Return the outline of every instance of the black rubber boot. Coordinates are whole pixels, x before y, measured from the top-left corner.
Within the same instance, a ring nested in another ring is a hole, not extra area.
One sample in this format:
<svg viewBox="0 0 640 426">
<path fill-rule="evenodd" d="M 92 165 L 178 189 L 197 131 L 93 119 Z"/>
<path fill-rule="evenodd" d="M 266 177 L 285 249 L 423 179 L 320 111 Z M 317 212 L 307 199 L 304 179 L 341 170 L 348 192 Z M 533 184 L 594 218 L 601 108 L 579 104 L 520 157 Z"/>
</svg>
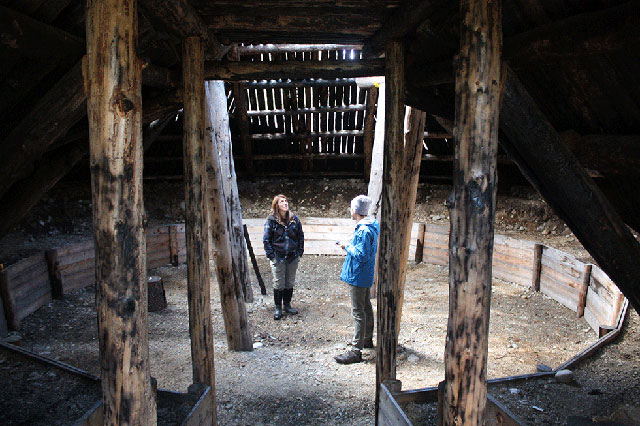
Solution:
<svg viewBox="0 0 640 426">
<path fill-rule="evenodd" d="M 285 289 L 283 290 L 284 312 L 288 314 L 294 315 L 298 314 L 298 310 L 292 308 L 290 304 L 292 297 L 293 292 L 293 288 L 289 288 L 291 289 Z"/>
<path fill-rule="evenodd" d="M 274 320 L 279 320 L 281 319 L 283 314 L 282 307 L 283 294 L 283 290 L 278 290 L 274 289 L 274 303 L 275 307 L 274 316 Z"/>
</svg>

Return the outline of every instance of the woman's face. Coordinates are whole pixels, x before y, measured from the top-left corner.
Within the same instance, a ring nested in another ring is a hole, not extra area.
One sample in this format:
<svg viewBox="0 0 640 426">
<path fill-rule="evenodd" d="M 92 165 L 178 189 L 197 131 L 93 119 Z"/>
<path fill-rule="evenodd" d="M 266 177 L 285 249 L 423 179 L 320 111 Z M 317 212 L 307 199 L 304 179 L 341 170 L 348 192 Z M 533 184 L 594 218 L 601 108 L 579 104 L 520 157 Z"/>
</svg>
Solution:
<svg viewBox="0 0 640 426">
<path fill-rule="evenodd" d="M 280 214 L 283 215 L 287 213 L 289 209 L 288 200 L 285 198 L 280 198 L 278 201 L 278 209 Z"/>
</svg>

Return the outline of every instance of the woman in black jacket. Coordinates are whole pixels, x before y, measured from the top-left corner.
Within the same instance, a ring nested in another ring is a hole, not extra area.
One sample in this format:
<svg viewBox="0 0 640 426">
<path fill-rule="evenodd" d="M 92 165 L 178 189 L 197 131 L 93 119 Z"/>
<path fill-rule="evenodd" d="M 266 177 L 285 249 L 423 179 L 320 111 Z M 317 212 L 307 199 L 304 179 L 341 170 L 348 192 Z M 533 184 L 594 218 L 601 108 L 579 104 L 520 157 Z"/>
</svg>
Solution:
<svg viewBox="0 0 640 426">
<path fill-rule="evenodd" d="M 284 313 L 295 315 L 299 312 L 290 306 L 298 263 L 304 251 L 304 235 L 301 223 L 297 216 L 290 211 L 286 196 L 279 194 L 274 197 L 271 207 L 271 212 L 267 219 L 264 228 L 263 242 L 266 256 L 270 260 L 273 279 L 274 302 L 275 306 L 274 319 L 279 321 L 283 314 L 283 301 L 284 303 Z"/>
</svg>

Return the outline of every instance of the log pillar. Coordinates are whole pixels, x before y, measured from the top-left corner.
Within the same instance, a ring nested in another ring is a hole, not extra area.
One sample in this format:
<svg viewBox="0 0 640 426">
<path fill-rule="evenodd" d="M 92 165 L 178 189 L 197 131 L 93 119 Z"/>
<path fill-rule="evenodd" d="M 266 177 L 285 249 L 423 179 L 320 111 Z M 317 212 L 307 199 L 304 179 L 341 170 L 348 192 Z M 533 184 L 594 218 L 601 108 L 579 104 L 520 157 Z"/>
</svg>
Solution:
<svg viewBox="0 0 640 426">
<path fill-rule="evenodd" d="M 247 175 L 251 181 L 254 181 L 254 168 L 252 144 L 249 126 L 249 119 L 247 115 L 248 108 L 247 93 L 246 87 L 242 84 L 238 83 L 233 83 L 233 91 L 235 95 L 236 103 L 236 113 L 239 135 L 243 153 L 245 170 Z"/>
<path fill-rule="evenodd" d="M 228 347 L 231 350 L 252 351 L 252 337 L 248 322 L 243 289 L 233 261 L 232 250 L 231 219 L 222 183 L 222 172 L 218 155 L 219 149 L 217 144 L 219 137 L 209 130 L 206 142 L 206 168 L 208 187 L 208 203 L 212 242 L 214 249 L 213 253 L 215 264 Z M 206 89 L 207 95 L 207 127 L 213 127 L 212 122 L 219 113 L 212 110 L 216 108 L 226 108 L 226 95 L 224 106 L 214 100 L 217 89 L 208 84 Z M 244 250 L 241 255 L 246 256 Z"/>
<path fill-rule="evenodd" d="M 84 72 L 89 122 L 95 252 L 96 296 L 103 404 L 104 424 L 137 425 L 156 425 L 156 409 L 150 384 L 147 307 L 146 259 L 142 186 L 142 142 L 141 63 L 136 56 L 138 15 L 136 2 L 116 0 L 88 0 L 86 10 L 86 24 L 87 54 L 84 64 Z"/>
<path fill-rule="evenodd" d="M 405 115 L 404 134 L 404 149 L 394 155 L 392 167 L 396 169 L 398 178 L 396 185 L 399 201 L 397 210 L 394 215 L 399 223 L 398 243 L 400 244 L 399 263 L 397 272 L 398 292 L 396 327 L 396 340 L 399 336 L 404 298 L 404 292 L 411 237 L 421 162 L 426 114 L 418 109 L 408 107 Z"/>
<path fill-rule="evenodd" d="M 206 86 L 207 106 L 209 107 L 208 115 L 211 126 L 212 138 L 215 137 L 217 149 L 215 159 L 220 164 L 222 189 L 228 218 L 227 225 L 231 242 L 230 246 L 233 265 L 234 279 L 241 288 L 246 302 L 253 302 L 253 295 L 247 258 L 247 249 L 244 237 L 242 211 L 238 190 L 233 154 L 225 85 L 223 81 L 207 81 Z"/>
<path fill-rule="evenodd" d="M 445 354 L 445 384 L 442 416 L 444 425 L 482 425 L 485 417 L 487 396 L 487 368 L 489 317 L 490 308 L 496 188 L 497 180 L 496 172 L 501 85 L 501 2 L 497 1 L 468 0 L 460 2 L 461 26 L 461 48 L 456 76 L 456 109 L 454 179 L 454 190 L 448 201 L 451 224 L 449 248 L 449 314 Z"/>
<path fill-rule="evenodd" d="M 182 64 L 184 107 L 183 141 L 185 188 L 185 232 L 187 252 L 187 282 L 189 310 L 189 322 L 193 375 L 194 382 L 211 386 L 211 391 L 215 393 L 214 368 L 214 350 L 210 298 L 207 207 L 206 198 L 207 184 L 205 174 L 205 118 L 204 57 L 202 41 L 199 37 L 187 37 L 182 44 Z M 213 408 L 213 424 L 216 418 L 214 401 Z"/>
<path fill-rule="evenodd" d="M 377 86 L 374 85 L 369 88 L 367 97 L 364 121 L 363 137 L 364 153 L 365 168 L 364 172 L 365 176 L 365 180 L 368 184 L 370 180 L 373 148 L 374 144 L 374 134 L 376 120 L 375 115 L 375 110 L 378 99 L 378 95 L 379 91 Z"/>
<path fill-rule="evenodd" d="M 392 41 L 387 44 L 386 51 L 385 87 L 385 130 L 380 217 L 379 255 L 378 259 L 377 324 L 376 393 L 376 418 L 378 417 L 380 384 L 396 378 L 397 318 L 397 305 L 400 300 L 400 287 L 399 278 L 401 244 L 402 228 L 401 223 L 397 219 L 401 212 L 402 199 L 399 186 L 401 171 L 397 166 L 404 149 L 403 131 L 405 107 L 401 100 L 404 93 L 404 49 L 400 42 Z"/>
</svg>

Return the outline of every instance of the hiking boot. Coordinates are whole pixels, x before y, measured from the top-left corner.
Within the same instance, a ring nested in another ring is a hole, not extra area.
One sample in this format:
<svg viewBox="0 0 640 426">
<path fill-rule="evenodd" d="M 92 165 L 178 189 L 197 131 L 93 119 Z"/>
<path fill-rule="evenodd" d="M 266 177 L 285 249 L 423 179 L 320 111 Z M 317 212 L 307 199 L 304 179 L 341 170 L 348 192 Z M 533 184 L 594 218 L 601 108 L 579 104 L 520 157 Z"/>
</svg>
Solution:
<svg viewBox="0 0 640 426">
<path fill-rule="evenodd" d="M 351 350 L 335 357 L 334 358 L 338 364 L 350 364 L 362 362 L 362 356 L 360 351 Z"/>
<path fill-rule="evenodd" d="M 276 307 L 274 313 L 274 320 L 279 320 L 281 319 L 283 314 L 282 309 L 281 307 L 277 306 Z"/>
<path fill-rule="evenodd" d="M 293 309 L 290 304 L 284 304 L 284 312 L 287 314 L 295 315 L 298 314 L 298 309 L 297 311 L 294 307 Z"/>
</svg>

